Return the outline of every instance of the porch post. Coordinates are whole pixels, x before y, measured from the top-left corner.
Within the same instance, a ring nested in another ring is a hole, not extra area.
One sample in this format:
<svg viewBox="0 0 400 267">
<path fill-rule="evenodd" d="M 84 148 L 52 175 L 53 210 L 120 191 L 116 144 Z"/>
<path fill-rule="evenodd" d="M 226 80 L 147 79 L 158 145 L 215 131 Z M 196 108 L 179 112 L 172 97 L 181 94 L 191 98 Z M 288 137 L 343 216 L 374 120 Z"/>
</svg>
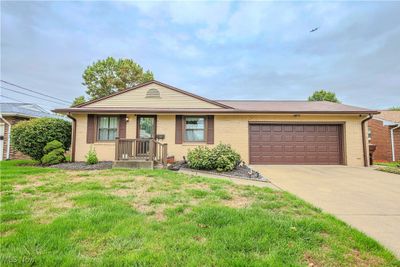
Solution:
<svg viewBox="0 0 400 267">
<path fill-rule="evenodd" d="M 115 140 L 115 160 L 119 160 L 119 137 L 116 137 Z"/>
<path fill-rule="evenodd" d="M 153 139 L 150 139 L 149 142 L 149 158 L 152 162 L 154 159 L 154 147 L 155 143 Z"/>
<path fill-rule="evenodd" d="M 162 161 L 164 168 L 167 164 L 167 156 L 168 154 L 167 149 L 168 145 L 166 144 L 162 144 Z"/>
</svg>

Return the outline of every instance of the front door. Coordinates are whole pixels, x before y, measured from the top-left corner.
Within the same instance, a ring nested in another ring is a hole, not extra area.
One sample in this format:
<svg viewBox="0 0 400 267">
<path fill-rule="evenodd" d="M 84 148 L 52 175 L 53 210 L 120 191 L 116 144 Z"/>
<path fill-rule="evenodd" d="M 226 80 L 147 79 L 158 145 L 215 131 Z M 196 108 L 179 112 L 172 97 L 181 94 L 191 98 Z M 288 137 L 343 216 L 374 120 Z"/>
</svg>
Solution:
<svg viewBox="0 0 400 267">
<path fill-rule="evenodd" d="M 156 132 L 156 116 L 146 116 L 138 115 L 137 120 L 137 138 L 140 139 L 146 139 L 155 138 Z"/>
<path fill-rule="evenodd" d="M 137 118 L 137 139 L 139 139 L 137 143 L 137 152 L 138 156 L 141 155 L 147 155 L 149 151 L 150 147 L 153 143 L 154 142 L 150 142 L 150 139 L 155 139 L 156 135 L 156 116 L 148 115 L 138 115 Z"/>
</svg>

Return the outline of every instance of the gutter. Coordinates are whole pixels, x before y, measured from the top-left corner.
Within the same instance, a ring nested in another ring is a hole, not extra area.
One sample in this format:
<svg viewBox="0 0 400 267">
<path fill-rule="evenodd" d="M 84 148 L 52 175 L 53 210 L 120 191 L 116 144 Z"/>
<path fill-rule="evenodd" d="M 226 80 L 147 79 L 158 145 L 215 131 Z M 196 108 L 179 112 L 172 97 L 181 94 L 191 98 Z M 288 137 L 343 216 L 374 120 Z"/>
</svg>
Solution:
<svg viewBox="0 0 400 267">
<path fill-rule="evenodd" d="M 0 118 L 8 125 L 7 144 L 6 157 L 7 160 L 10 159 L 10 147 L 11 131 L 11 123 L 8 122 L 2 115 L 3 114 L 0 114 Z"/>
<path fill-rule="evenodd" d="M 172 114 L 219 114 L 223 115 L 238 114 L 261 114 L 265 115 L 272 114 L 281 114 L 286 115 L 291 114 L 308 115 L 306 114 L 321 115 L 351 115 L 355 114 L 360 115 L 364 115 L 379 114 L 379 111 L 369 110 L 364 112 L 362 111 L 305 111 L 297 111 L 293 110 L 289 111 L 259 110 L 220 109 L 192 109 L 192 110 L 184 108 L 180 109 L 123 109 L 101 108 L 90 108 L 92 109 L 84 108 L 62 108 L 53 110 L 53 112 L 64 114 L 65 113 L 87 113 L 118 114 L 129 113 L 152 114 L 157 114 L 161 113 Z"/>
<path fill-rule="evenodd" d="M 362 139 L 363 147 L 364 165 L 366 167 L 370 166 L 369 165 L 368 157 L 367 152 L 367 147 L 365 135 L 365 125 L 368 120 L 372 119 L 372 115 L 370 113 L 367 118 L 366 118 L 361 121 L 362 131 Z"/>
<path fill-rule="evenodd" d="M 395 129 L 399 129 L 400 128 L 400 124 L 396 124 L 398 125 L 396 126 L 390 130 L 391 136 L 391 140 L 392 156 L 392 160 L 395 161 L 396 161 L 395 153 L 394 138 L 394 131 Z"/>
<path fill-rule="evenodd" d="M 73 121 L 72 126 L 72 135 L 71 152 L 71 161 L 74 162 L 75 160 L 75 156 L 76 138 L 76 119 L 69 114 L 71 113 L 69 113 L 65 115 Z"/>
</svg>

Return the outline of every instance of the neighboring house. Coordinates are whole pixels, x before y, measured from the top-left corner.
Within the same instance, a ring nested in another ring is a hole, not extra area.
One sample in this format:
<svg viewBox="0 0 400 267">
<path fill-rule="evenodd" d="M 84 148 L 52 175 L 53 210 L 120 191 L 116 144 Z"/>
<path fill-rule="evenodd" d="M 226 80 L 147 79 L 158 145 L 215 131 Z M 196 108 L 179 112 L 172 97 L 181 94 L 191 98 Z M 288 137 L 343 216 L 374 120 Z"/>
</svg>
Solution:
<svg viewBox="0 0 400 267">
<path fill-rule="evenodd" d="M 24 159 L 29 157 L 14 149 L 13 148 L 10 139 L 11 134 L 13 125 L 21 121 L 28 120 L 32 118 L 46 117 L 55 118 L 65 118 L 54 114 L 50 113 L 45 110 L 38 105 L 29 103 L 0 103 L 0 160 L 9 159 Z"/>
<path fill-rule="evenodd" d="M 368 165 L 368 151 L 366 137 L 365 121 L 372 115 L 380 112 L 367 109 L 329 102 L 237 100 L 210 100 L 157 81 L 151 81 L 129 89 L 73 107 L 56 109 L 56 112 L 66 114 L 74 120 L 73 127 L 72 156 L 77 161 L 85 161 L 85 155 L 91 147 L 95 149 L 100 160 L 124 160 L 137 158 L 149 152 L 157 154 L 166 154 L 180 160 L 187 154 L 188 150 L 200 145 L 211 146 L 220 143 L 230 144 L 241 156 L 246 163 L 255 164 L 336 164 L 354 166 Z M 158 146 L 154 147 L 140 139 L 151 137 L 167 145 L 162 146 L 152 140 Z M 114 140 L 117 136 L 121 140 Z"/>
<path fill-rule="evenodd" d="M 400 111 L 390 111 L 384 110 L 379 114 L 373 116 L 373 119 L 368 122 L 368 135 L 369 143 L 376 146 L 376 149 L 373 153 L 373 161 L 400 161 Z"/>
</svg>

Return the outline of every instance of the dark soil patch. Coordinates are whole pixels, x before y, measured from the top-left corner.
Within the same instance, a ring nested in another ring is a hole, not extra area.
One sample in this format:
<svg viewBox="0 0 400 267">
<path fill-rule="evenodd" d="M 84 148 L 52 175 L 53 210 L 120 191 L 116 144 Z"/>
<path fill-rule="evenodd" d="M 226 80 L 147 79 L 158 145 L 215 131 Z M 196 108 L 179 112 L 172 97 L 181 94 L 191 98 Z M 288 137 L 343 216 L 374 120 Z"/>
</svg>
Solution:
<svg viewBox="0 0 400 267">
<path fill-rule="evenodd" d="M 76 162 L 62 163 L 50 166 L 52 168 L 56 168 L 68 170 L 96 170 L 111 169 L 112 167 L 112 162 L 110 161 L 103 161 L 105 162 L 100 162 L 96 164 L 90 165 L 84 162 Z"/>
</svg>

